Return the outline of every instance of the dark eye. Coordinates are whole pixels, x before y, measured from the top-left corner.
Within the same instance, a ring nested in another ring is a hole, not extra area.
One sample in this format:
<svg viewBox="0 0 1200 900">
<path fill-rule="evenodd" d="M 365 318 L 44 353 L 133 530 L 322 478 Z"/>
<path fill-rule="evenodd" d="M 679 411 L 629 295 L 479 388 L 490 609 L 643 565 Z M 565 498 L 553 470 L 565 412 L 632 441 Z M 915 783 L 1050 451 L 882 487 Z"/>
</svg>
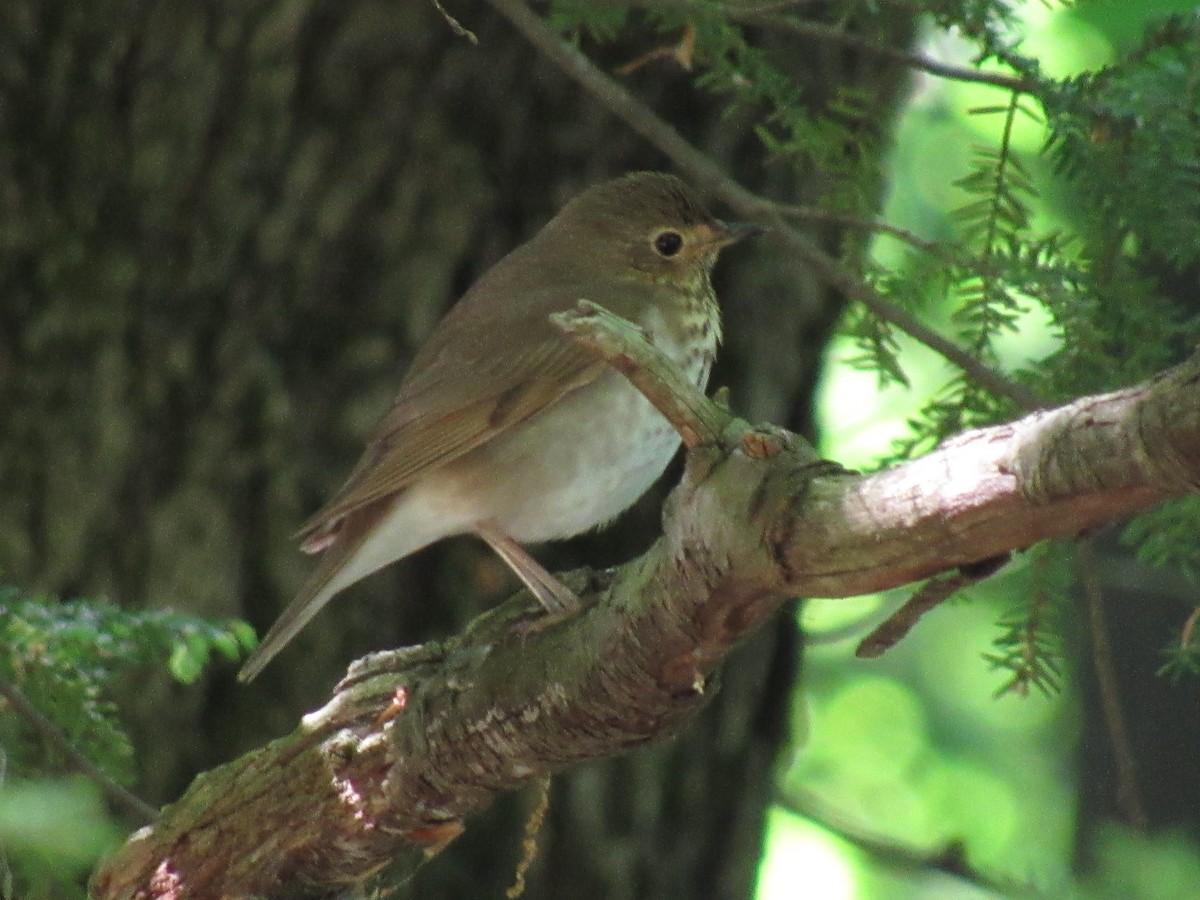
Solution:
<svg viewBox="0 0 1200 900">
<path fill-rule="evenodd" d="M 668 230 L 660 233 L 654 238 L 653 244 L 656 251 L 663 257 L 671 257 L 677 254 L 682 247 L 684 242 L 683 237 L 677 232 Z"/>
</svg>

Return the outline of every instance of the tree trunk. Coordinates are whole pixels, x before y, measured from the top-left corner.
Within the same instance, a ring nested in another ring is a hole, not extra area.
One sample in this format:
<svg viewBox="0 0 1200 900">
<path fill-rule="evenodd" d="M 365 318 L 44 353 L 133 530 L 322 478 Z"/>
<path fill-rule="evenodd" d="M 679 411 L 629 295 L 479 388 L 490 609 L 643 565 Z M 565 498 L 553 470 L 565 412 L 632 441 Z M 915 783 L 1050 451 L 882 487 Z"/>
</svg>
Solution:
<svg viewBox="0 0 1200 900">
<path fill-rule="evenodd" d="M 298 586 L 305 572 L 289 535 L 348 472 L 416 347 L 441 313 L 470 282 L 590 182 L 633 168 L 669 168 L 666 161 L 584 95 L 483 4 L 462 2 L 453 11 L 480 38 L 477 46 L 455 35 L 430 3 L 259 0 L 226 7 L 113 0 L 103 10 L 79 1 L 8 0 L 0 14 L 6 64 L 0 75 L 0 408 L 4 408 L 8 447 L 0 467 L 0 565 L 13 580 L 68 595 L 106 593 L 128 606 L 169 606 L 212 616 L 243 615 L 264 629 Z M 741 649 L 700 726 L 673 743 L 560 777 L 528 897 L 750 897 L 777 753 L 789 737 L 789 696 L 800 665 L 796 629 L 788 617 Z M 501 566 L 471 541 L 449 541 L 346 592 L 249 690 L 218 676 L 196 689 L 154 680 L 131 693 L 146 797 L 172 800 L 197 771 L 291 728 L 356 655 L 449 632 L 514 588 Z M 729 341 L 714 380 L 731 387 L 737 410 L 811 434 L 810 401 L 820 354 L 841 303 L 785 254 L 766 248 L 719 273 Z M 629 76 L 631 87 L 754 188 L 789 200 L 818 200 L 829 185 L 821 173 L 767 162 L 754 134 L 692 87 L 690 74 L 659 60 Z M 499 896 L 512 877 L 526 804 L 518 797 L 482 818 L 398 896 Z M 811 104 L 821 108 L 841 86 L 867 90 L 877 106 L 861 133 L 881 135 L 899 99 L 899 76 L 836 46 L 775 47 L 801 65 Z M 645 547 L 658 529 L 659 490 L 607 532 L 545 553 L 551 566 L 619 561 Z M 600 54 L 610 69 L 665 39 L 636 26 L 625 43 Z M 898 20 L 894 43 L 912 27 Z"/>
</svg>

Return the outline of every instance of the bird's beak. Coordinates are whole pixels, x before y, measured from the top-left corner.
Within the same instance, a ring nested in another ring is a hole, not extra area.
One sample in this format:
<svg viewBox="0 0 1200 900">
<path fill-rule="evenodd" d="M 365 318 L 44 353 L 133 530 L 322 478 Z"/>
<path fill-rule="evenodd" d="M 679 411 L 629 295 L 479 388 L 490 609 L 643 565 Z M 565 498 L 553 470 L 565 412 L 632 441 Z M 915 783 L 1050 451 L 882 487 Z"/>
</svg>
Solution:
<svg viewBox="0 0 1200 900">
<path fill-rule="evenodd" d="M 717 250 L 739 242 L 747 238 L 762 234 L 767 228 L 755 223 L 730 223 L 718 220 L 713 242 Z"/>
</svg>

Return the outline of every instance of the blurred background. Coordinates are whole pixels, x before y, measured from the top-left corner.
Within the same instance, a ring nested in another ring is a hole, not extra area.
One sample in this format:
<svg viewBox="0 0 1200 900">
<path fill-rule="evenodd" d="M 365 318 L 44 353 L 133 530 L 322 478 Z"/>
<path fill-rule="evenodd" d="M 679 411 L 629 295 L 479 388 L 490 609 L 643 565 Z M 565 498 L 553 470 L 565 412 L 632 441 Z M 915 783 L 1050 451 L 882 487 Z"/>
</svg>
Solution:
<svg viewBox="0 0 1200 900">
<path fill-rule="evenodd" d="M 479 40 L 461 38 L 429 2 L 294 0 L 178 5 L 143 0 L 5 0 L 0 21 L 0 579 L 16 587 L 6 598 L 107 598 L 120 608 L 246 620 L 262 633 L 308 572 L 289 535 L 345 478 L 424 334 L 466 286 L 588 184 L 627 170 L 673 166 L 539 55 L 486 2 L 461 2 L 450 10 Z M 1155 674 L 1199 593 L 1185 564 L 1150 570 L 1113 530 L 1096 536 L 1094 551 L 1140 796 L 1140 827 L 1130 827 L 1096 681 L 1089 607 L 1077 591 L 1072 547 L 1038 548 L 933 612 L 882 660 L 856 661 L 855 643 L 910 593 L 796 604 L 731 658 L 712 706 L 679 740 L 559 777 L 528 898 L 949 898 L 994 897 L 1194 898 L 1200 891 L 1200 690 Z M 869 48 L 747 27 L 747 49 L 706 60 L 701 40 L 695 73 L 663 57 L 639 64 L 620 81 L 750 188 L 781 201 L 834 207 L 939 241 L 956 238 L 978 149 L 1006 140 L 1028 179 L 1030 229 L 1086 233 L 1082 188 L 1045 154 L 1047 127 L 1032 115 L 1006 120 L 1004 90 L 917 73 Z M 184 684 L 159 661 L 128 670 L 105 699 L 129 734 L 128 783 L 154 806 L 176 799 L 196 774 L 293 729 L 359 654 L 450 633 L 516 588 L 505 568 L 475 541 L 447 541 L 346 591 L 250 688 L 234 683 L 235 664 L 217 656 L 202 677 Z M 872 469 L 928 434 L 926 410 L 954 376 L 946 362 L 902 337 L 893 348 L 909 384 L 887 383 L 861 363 L 861 316 L 769 237 L 723 261 L 717 275 L 728 335 L 713 384 L 729 386 L 739 415 L 796 429 L 845 466 Z M 7 763 L 0 806 L 8 895 L 59 898 L 132 826 L 0 708 Z M 1007 27 L 1019 51 L 1058 79 L 1098 70 L 1141 46 L 1147 26 L 1189 4 L 1093 2 L 1073 6 L 1019 2 Z M 392 896 L 497 897 L 511 881 L 531 797 L 513 795 L 470 823 L 466 834 Z M 928 19 L 903 3 L 805 6 L 804 16 L 871 41 L 968 67 L 979 47 L 936 21 L 970 20 L 969 4 L 931 4 Z M 555 3 L 551 19 L 608 72 L 678 40 L 690 12 L 601 15 L 589 5 Z M 538 552 L 553 568 L 627 561 L 651 543 L 677 463 L 662 484 L 608 531 Z M 796 85 L 793 130 L 821 135 L 825 149 L 794 160 L 771 150 L 757 99 L 729 103 L 764 59 Z M 1038 596 L 1054 596 L 1053 688 L 1019 690 L 1006 640 Z M 994 344 L 997 365 L 1030 372 L 1070 344 L 1051 309 L 1031 300 Z M 914 266 L 904 242 L 826 221 L 805 226 L 825 249 L 875 273 Z M 1197 315 L 1195 267 L 1168 266 L 1147 250 L 1136 273 L 1188 317 Z M 931 324 L 952 332 L 959 295 L 926 291 L 910 304 Z M 1078 391 L 1112 388 L 1141 376 L 1131 367 L 1078 374 Z M 1180 357 L 1187 344 L 1165 325 L 1154 367 Z M 32 658 L 11 654 L 3 674 L 19 683 Z"/>
</svg>

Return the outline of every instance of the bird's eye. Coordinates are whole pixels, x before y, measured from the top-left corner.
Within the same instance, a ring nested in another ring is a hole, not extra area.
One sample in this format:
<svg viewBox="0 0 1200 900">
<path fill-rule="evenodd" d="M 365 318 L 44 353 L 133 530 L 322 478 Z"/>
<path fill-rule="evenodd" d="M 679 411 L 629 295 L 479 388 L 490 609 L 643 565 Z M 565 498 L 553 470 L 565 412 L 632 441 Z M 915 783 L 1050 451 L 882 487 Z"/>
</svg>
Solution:
<svg viewBox="0 0 1200 900">
<path fill-rule="evenodd" d="M 653 245 L 656 251 L 663 257 L 671 257 L 677 254 L 684 244 L 684 238 L 676 231 L 667 230 L 660 233 L 654 238 Z"/>
</svg>

